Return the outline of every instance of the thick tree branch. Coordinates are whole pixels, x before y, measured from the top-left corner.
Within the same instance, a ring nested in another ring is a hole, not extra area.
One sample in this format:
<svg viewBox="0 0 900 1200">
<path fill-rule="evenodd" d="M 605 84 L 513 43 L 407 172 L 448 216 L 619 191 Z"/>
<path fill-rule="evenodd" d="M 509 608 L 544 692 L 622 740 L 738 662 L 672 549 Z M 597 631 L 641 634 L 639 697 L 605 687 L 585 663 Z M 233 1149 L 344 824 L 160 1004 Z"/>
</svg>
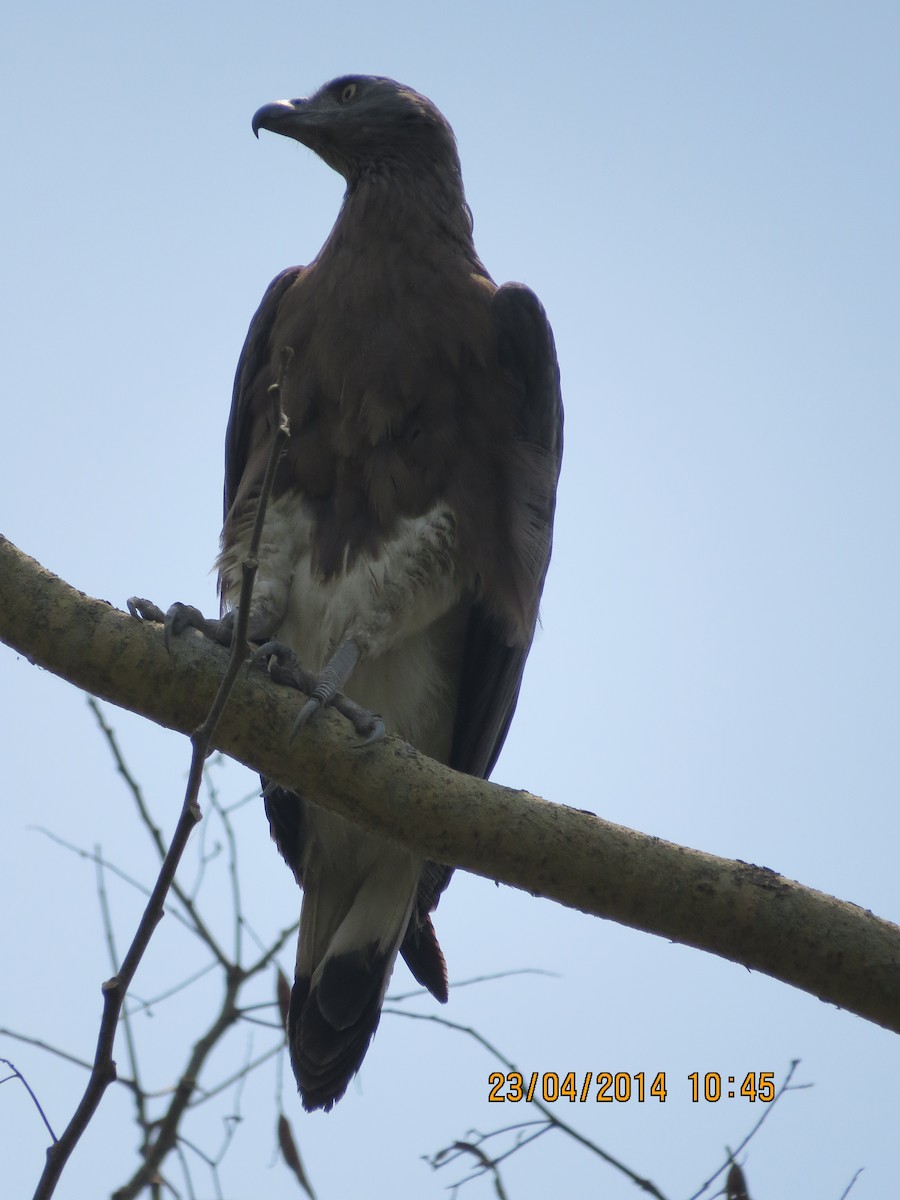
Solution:
<svg viewBox="0 0 900 1200">
<path fill-rule="evenodd" d="M 535 796 L 457 774 L 391 737 L 363 750 L 352 749 L 356 737 L 340 716 L 327 712 L 295 739 L 290 734 L 301 700 L 293 691 L 275 686 L 260 670 L 243 670 L 214 739 L 220 750 L 287 787 L 298 787 L 314 772 L 318 801 L 371 830 L 401 841 L 423 854 L 581 910 L 717 954 L 780 979 L 900 1033 L 900 928 L 857 907 L 796 884 L 768 869 L 714 857 L 607 823 L 587 812 L 551 804 Z M 0 537 L 0 639 L 36 663 L 94 694 L 186 734 L 205 718 L 227 664 L 227 652 L 191 631 L 178 639 L 172 658 L 166 653 L 161 627 L 146 625 L 69 587 Z"/>
</svg>

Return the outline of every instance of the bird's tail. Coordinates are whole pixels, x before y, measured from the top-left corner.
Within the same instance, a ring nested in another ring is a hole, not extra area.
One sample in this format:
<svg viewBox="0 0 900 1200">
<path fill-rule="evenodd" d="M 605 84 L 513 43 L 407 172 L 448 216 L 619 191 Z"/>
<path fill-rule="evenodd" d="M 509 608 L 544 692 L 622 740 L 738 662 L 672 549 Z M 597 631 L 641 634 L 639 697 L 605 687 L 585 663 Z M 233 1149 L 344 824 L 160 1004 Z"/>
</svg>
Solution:
<svg viewBox="0 0 900 1200">
<path fill-rule="evenodd" d="M 366 951 L 328 960 L 320 978 L 313 985 L 309 976 L 296 975 L 292 991 L 288 1020 L 288 1035 L 292 1064 L 304 1108 L 309 1111 L 321 1108 L 327 1111 L 340 1099 L 361 1064 L 380 1019 L 383 996 L 393 963 L 371 953 L 371 946 Z"/>
<path fill-rule="evenodd" d="M 304 1108 L 329 1110 L 343 1094 L 362 1061 L 379 1022 L 384 995 L 413 910 L 422 862 L 400 847 L 360 833 L 342 821 L 340 854 L 311 856 L 303 878 L 304 893 L 295 979 L 288 1015 L 288 1039 L 292 1064 Z"/>
</svg>

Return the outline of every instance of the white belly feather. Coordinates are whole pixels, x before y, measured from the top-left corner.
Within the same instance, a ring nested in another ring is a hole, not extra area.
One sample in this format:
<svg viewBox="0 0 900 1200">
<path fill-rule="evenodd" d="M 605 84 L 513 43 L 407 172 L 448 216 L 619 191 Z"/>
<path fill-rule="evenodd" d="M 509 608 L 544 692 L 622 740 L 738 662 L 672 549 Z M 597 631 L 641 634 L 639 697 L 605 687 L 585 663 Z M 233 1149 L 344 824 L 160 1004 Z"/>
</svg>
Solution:
<svg viewBox="0 0 900 1200">
<path fill-rule="evenodd" d="M 401 521 L 375 561 L 359 557 L 341 573 L 326 580 L 311 571 L 313 524 L 297 495 L 287 493 L 270 505 L 261 545 L 253 607 L 277 614 L 272 635 L 295 651 L 308 671 L 320 671 L 343 638 L 354 635 L 364 654 L 347 687 L 349 696 L 384 719 L 387 731 L 399 735 L 433 758 L 447 758 L 456 688 L 455 658 L 467 613 L 461 602 L 465 584 L 456 570 L 453 516 L 441 505 L 423 517 Z M 241 559 L 246 550 L 242 536 L 220 558 L 220 572 L 233 583 L 224 597 L 229 605 L 238 601 Z"/>
</svg>

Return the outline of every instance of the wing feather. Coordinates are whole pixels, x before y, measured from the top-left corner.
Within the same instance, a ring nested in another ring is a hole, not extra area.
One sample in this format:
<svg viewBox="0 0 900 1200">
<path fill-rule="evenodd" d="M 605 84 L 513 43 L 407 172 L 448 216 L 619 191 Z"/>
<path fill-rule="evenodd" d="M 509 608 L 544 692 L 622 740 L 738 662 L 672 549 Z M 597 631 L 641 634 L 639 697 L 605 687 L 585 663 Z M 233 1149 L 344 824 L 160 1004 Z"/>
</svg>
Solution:
<svg viewBox="0 0 900 1200">
<path fill-rule="evenodd" d="M 279 273 L 267 288 L 250 324 L 236 369 L 231 408 L 226 432 L 225 451 L 224 514 L 226 520 L 242 479 L 250 450 L 250 433 L 261 384 L 263 392 L 268 387 L 272 379 L 259 380 L 261 373 L 268 371 L 276 360 L 271 342 L 272 333 L 283 296 L 306 268 L 295 265 Z"/>
<path fill-rule="evenodd" d="M 527 564 L 527 609 L 532 620 L 527 640 L 510 640 L 499 619 L 478 602 L 473 606 L 468 627 L 450 765 L 460 771 L 487 778 L 496 763 L 514 713 L 552 549 L 552 529 L 563 442 L 563 414 L 557 358 L 552 332 L 544 310 L 534 293 L 522 284 L 510 283 L 499 288 L 492 300 L 501 368 L 518 401 L 517 430 L 521 454 L 513 536 L 521 541 L 521 553 Z"/>
<path fill-rule="evenodd" d="M 532 291 L 520 283 L 509 283 L 499 288 L 492 299 L 500 366 L 518 401 L 518 434 L 522 455 L 514 535 L 520 538 L 529 569 L 527 607 L 533 618 L 527 640 L 512 640 L 500 619 L 484 603 L 474 603 L 468 623 L 449 766 L 466 773 L 487 779 L 496 763 L 512 721 L 538 614 L 539 602 L 550 559 L 556 492 L 563 447 L 563 414 L 558 363 L 552 331 L 543 307 Z M 429 862 L 421 879 L 415 914 L 422 925 L 449 882 L 453 869 Z M 408 963 L 415 954 L 412 925 L 402 950 Z"/>
</svg>

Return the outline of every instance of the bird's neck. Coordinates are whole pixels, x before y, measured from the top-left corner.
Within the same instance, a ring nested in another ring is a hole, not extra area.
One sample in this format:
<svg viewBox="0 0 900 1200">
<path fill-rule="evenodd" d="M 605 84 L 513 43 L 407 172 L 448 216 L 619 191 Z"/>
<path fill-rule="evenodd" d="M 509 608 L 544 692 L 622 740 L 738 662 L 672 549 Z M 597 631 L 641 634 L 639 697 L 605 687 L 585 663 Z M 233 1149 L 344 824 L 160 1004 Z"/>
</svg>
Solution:
<svg viewBox="0 0 900 1200">
<path fill-rule="evenodd" d="M 349 186 L 337 221 L 323 251 L 351 252 L 362 255 L 402 247 L 405 252 L 423 256 L 446 255 L 449 248 L 474 264 L 478 264 L 472 236 L 471 216 L 459 180 L 422 174 L 407 178 L 395 173 L 366 176 Z"/>
</svg>

